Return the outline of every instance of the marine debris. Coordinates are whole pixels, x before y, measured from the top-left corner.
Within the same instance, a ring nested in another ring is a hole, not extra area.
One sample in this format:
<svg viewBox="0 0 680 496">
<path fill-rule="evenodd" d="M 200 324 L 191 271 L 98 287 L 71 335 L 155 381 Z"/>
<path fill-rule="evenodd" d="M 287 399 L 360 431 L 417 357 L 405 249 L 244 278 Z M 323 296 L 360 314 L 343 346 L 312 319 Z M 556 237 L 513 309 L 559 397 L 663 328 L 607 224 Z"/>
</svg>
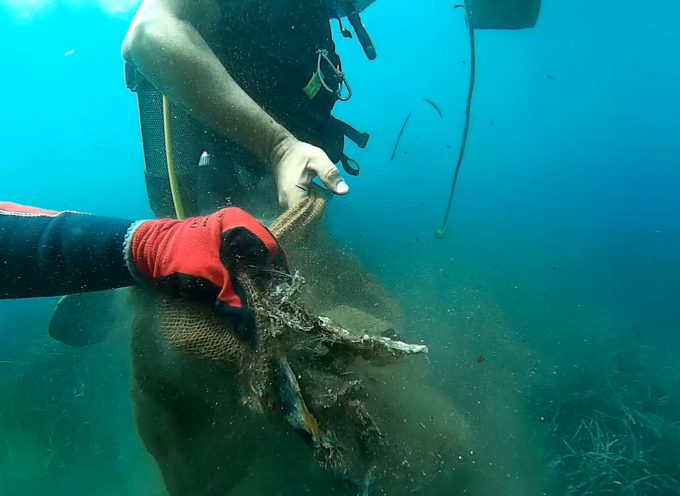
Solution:
<svg viewBox="0 0 680 496">
<path fill-rule="evenodd" d="M 393 150 L 390 161 L 394 161 L 398 147 L 402 138 L 407 125 L 411 117 L 413 112 L 409 112 L 404 121 L 401 127 L 393 148 Z M 432 100 L 427 98 L 423 98 L 423 102 L 424 101 L 436 111 L 440 118 L 443 118 L 443 114 L 439 106 Z"/>
<path fill-rule="evenodd" d="M 243 342 L 209 306 L 147 291 L 138 297 L 138 313 L 133 328 L 133 390 L 140 434 L 148 450 L 158 458 L 170 495 L 183 495 L 183 487 L 206 486 L 223 495 L 247 473 L 247 467 L 230 464 L 231 473 L 201 466 L 201 476 L 194 473 L 203 458 L 191 444 L 195 437 L 179 428 L 174 420 L 166 426 L 144 419 L 182 419 L 190 408 L 193 425 L 218 433 L 220 444 L 200 446 L 214 454 L 217 449 L 243 460 L 251 455 L 251 444 L 240 442 L 229 426 L 217 424 L 211 412 L 219 402 L 229 413 L 242 409 L 251 423 L 273 420 L 282 432 L 293 430 L 303 434 L 319 466 L 345 484 L 350 483 L 359 491 L 371 486 L 386 487 L 389 494 L 404 494 L 423 486 L 454 488 L 465 480 L 468 436 L 467 425 L 451 403 L 407 373 L 416 364 L 406 357 L 428 353 L 427 347 L 369 333 L 363 328 L 344 328 L 328 317 L 310 313 L 298 299 L 305 281 L 299 273 L 275 273 L 266 274 L 239 273 L 238 278 L 256 322 L 257 333 L 253 342 Z M 271 232 L 286 243 L 301 236 L 323 210 L 324 200 L 310 196 L 270 226 Z M 192 392 L 197 380 L 191 377 L 215 378 L 215 385 Z M 405 391 L 415 389 L 425 403 L 413 402 Z M 232 392 L 230 401 L 220 389 L 228 386 Z"/>
<path fill-rule="evenodd" d="M 443 114 L 440 108 L 436 103 L 431 100 L 427 98 L 423 98 L 423 102 L 424 101 L 434 108 L 434 109 L 438 114 L 440 118 L 443 118 Z"/>
<path fill-rule="evenodd" d="M 398 147 L 402 138 L 403 134 L 413 112 L 409 112 L 409 113 L 406 117 L 401 127 L 393 148 L 393 150 L 390 161 L 394 161 Z"/>
</svg>

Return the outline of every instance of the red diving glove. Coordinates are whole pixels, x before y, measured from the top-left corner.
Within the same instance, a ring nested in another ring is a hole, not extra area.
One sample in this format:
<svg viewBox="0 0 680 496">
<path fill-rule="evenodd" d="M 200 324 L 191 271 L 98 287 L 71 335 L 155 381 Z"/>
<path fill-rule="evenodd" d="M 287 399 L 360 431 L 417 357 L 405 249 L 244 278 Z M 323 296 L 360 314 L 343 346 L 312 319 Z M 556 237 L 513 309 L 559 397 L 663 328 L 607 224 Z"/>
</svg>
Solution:
<svg viewBox="0 0 680 496">
<path fill-rule="evenodd" d="M 182 221 L 170 219 L 144 221 L 134 226 L 129 241 L 129 263 L 143 281 L 159 288 L 166 288 L 176 293 L 214 299 L 217 312 L 229 318 L 229 323 L 240 337 L 247 338 L 254 336 L 254 319 L 248 308 L 246 296 L 235 275 L 242 271 L 255 275 L 267 269 L 287 270 L 284 254 L 273 235 L 261 223 L 239 208 L 226 208 L 208 216 L 192 218 Z"/>
</svg>

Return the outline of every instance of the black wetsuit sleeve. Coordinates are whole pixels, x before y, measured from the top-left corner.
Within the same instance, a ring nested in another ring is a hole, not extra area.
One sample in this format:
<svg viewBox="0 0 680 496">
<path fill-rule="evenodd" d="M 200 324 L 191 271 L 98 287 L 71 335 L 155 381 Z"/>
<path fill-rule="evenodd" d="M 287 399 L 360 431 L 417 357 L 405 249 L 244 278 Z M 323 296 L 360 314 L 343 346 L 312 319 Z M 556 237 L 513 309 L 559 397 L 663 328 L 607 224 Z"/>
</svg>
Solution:
<svg viewBox="0 0 680 496">
<path fill-rule="evenodd" d="M 0 210 L 0 299 L 65 295 L 134 285 L 135 281 L 127 267 L 124 252 L 125 238 L 132 221 L 77 213 L 61 213 L 53 215 L 30 215 L 13 213 Z"/>
</svg>

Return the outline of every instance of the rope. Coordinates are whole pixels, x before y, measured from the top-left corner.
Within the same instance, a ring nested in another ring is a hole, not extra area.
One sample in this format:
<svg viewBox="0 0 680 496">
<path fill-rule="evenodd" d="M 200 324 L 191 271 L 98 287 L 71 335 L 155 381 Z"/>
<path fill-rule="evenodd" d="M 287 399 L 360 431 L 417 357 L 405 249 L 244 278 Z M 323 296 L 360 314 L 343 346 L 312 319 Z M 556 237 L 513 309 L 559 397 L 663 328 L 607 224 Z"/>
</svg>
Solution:
<svg viewBox="0 0 680 496">
<path fill-rule="evenodd" d="M 446 227 L 451 210 L 456 187 L 463 160 L 467 142 L 471 117 L 471 109 L 476 77 L 476 61 L 475 38 L 474 28 L 472 27 L 470 6 L 468 1 L 465 2 L 466 20 L 466 24 L 468 29 L 470 44 L 470 78 L 466 106 L 466 111 L 465 122 L 460 149 L 456 165 L 452 182 L 447 206 L 442 223 L 440 228 L 435 231 L 435 235 L 440 238 L 444 237 Z"/>
<path fill-rule="evenodd" d="M 335 67 L 329 57 L 327 49 L 320 49 L 316 51 L 318 55 L 317 64 L 317 75 L 324 89 L 329 92 L 335 94 L 339 101 L 345 102 L 350 100 L 352 97 L 352 91 L 343 72 L 340 67 Z M 322 60 L 325 60 L 334 73 L 339 79 L 338 87 L 335 91 L 327 85 L 321 67 Z M 347 96 L 343 97 L 342 94 L 342 88 L 343 84 L 347 89 Z"/>
</svg>

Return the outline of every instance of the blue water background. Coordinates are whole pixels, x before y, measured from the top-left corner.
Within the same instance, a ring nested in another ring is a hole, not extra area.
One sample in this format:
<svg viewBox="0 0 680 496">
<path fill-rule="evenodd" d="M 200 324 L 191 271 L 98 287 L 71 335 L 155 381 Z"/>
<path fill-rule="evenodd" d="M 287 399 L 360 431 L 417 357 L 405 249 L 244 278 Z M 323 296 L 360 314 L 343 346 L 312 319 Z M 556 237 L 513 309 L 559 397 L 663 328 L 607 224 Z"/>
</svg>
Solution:
<svg viewBox="0 0 680 496">
<path fill-rule="evenodd" d="M 617 338 L 630 338 L 636 347 L 649 349 L 645 364 L 664 378 L 678 359 L 680 300 L 680 71 L 677 55 L 680 38 L 680 7 L 669 0 L 654 3 L 546 1 L 535 30 L 477 32 L 477 82 L 468 147 L 445 240 L 435 239 L 434 232 L 441 224 L 461 136 L 469 71 L 469 45 L 462 12 L 447 1 L 380 0 L 364 14 L 380 56 L 374 63 L 366 60 L 356 42 L 335 37 L 355 98 L 336 107 L 336 114 L 373 135 L 366 151 L 347 147 L 363 167 L 360 178 L 350 178 L 350 195 L 333 200 L 328 218 L 335 237 L 348 246 L 404 301 L 416 328 L 409 332 L 448 350 L 457 348 L 456 336 L 468 330 L 480 338 L 462 359 L 472 362 L 477 355 L 493 356 L 496 343 L 483 337 L 491 314 L 561 369 L 576 365 L 577 356 L 594 366 Z M 0 199 L 57 209 L 71 209 L 132 218 L 148 218 L 135 97 L 124 86 L 120 45 L 132 14 L 106 15 L 100 8 L 59 4 L 24 19 L 0 2 L 0 45 L 2 49 Z M 0 370 L 47 338 L 44 326 L 55 300 L 0 303 Z M 447 366 L 455 355 L 435 354 L 436 380 L 447 388 Z M 399 130 L 408 112 L 413 113 L 394 161 L 389 160 Z M 125 366 L 121 364 L 115 388 L 126 386 Z M 444 113 L 442 119 L 422 98 L 434 100 Z"/>
</svg>

